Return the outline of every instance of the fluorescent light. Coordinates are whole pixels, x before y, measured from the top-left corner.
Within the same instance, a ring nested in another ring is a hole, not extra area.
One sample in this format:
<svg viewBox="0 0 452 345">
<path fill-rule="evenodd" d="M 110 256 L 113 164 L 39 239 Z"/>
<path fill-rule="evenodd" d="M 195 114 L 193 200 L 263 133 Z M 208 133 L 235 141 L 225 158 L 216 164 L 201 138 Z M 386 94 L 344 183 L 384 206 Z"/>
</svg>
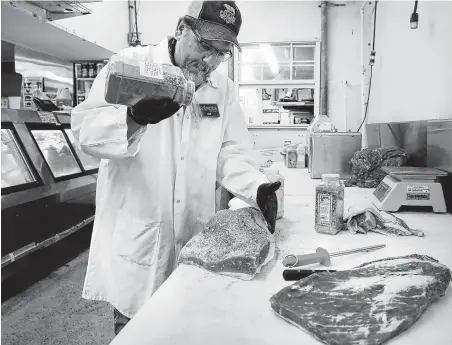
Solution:
<svg viewBox="0 0 452 345">
<path fill-rule="evenodd" d="M 263 54 L 273 74 L 275 75 L 279 73 L 279 66 L 276 57 L 272 48 L 269 44 L 260 44 L 260 47 Z"/>
</svg>

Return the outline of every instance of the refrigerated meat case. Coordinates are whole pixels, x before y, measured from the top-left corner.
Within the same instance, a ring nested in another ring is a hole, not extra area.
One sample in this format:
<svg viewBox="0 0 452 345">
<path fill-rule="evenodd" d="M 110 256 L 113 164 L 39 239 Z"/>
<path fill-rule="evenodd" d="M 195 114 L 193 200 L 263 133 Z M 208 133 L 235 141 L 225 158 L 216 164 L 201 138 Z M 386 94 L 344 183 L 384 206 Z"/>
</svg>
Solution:
<svg viewBox="0 0 452 345">
<path fill-rule="evenodd" d="M 16 294 L 51 272 L 86 249 L 89 245 L 95 209 L 95 194 L 97 175 L 100 160 L 85 154 L 77 147 L 70 128 L 70 115 L 35 111 L 2 109 L 1 139 L 2 143 L 2 182 L 1 186 L 2 202 L 1 236 L 2 264 L 2 301 Z"/>
</svg>

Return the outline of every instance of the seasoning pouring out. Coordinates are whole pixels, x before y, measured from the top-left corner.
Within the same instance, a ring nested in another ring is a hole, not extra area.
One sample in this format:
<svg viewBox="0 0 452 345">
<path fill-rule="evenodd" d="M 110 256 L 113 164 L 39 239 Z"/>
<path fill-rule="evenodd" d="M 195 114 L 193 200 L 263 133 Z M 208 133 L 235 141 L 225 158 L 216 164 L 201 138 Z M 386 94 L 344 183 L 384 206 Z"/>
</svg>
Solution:
<svg viewBox="0 0 452 345">
<path fill-rule="evenodd" d="M 384 244 L 379 245 L 359 248 L 345 251 L 335 252 L 330 254 L 326 249 L 320 248 L 322 247 L 317 248 L 316 253 L 299 255 L 290 254 L 285 257 L 282 264 L 286 267 L 297 267 L 311 264 L 316 263 L 320 263 L 325 266 L 330 266 L 331 262 L 330 258 L 332 257 L 353 254 L 361 252 L 366 252 L 375 250 L 380 249 L 386 247 L 387 246 Z"/>
</svg>

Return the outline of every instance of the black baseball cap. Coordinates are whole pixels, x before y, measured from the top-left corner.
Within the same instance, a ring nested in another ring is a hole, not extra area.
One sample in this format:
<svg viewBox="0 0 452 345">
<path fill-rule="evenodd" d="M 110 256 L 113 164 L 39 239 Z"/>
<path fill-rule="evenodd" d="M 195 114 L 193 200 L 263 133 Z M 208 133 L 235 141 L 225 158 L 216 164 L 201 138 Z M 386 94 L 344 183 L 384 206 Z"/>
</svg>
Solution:
<svg viewBox="0 0 452 345">
<path fill-rule="evenodd" d="M 185 20 L 200 34 L 203 39 L 210 40 L 218 40 L 230 42 L 232 43 L 241 51 L 237 38 L 242 23 L 242 19 L 240 11 L 234 1 L 194 1 L 189 6 L 188 11 L 184 17 Z"/>
</svg>

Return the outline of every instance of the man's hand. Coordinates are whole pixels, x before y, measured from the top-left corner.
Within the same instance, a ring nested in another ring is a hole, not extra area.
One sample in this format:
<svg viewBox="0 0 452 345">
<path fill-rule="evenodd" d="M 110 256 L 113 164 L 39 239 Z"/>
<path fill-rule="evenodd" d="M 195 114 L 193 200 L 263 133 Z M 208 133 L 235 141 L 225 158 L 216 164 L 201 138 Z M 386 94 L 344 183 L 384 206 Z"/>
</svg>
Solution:
<svg viewBox="0 0 452 345">
<path fill-rule="evenodd" d="M 148 98 L 143 98 L 133 105 L 129 105 L 128 108 L 127 113 L 130 118 L 138 124 L 144 126 L 150 124 L 156 124 L 163 120 L 172 116 L 179 110 L 181 106 L 170 98 L 162 99 L 157 100 Z"/>
<path fill-rule="evenodd" d="M 280 188 L 281 182 L 277 182 L 269 183 L 265 183 L 259 186 L 257 193 L 257 203 L 263 215 L 267 222 L 270 233 L 273 234 L 275 230 L 276 219 L 277 215 L 277 207 L 278 209 L 276 194 L 275 192 Z"/>
</svg>

